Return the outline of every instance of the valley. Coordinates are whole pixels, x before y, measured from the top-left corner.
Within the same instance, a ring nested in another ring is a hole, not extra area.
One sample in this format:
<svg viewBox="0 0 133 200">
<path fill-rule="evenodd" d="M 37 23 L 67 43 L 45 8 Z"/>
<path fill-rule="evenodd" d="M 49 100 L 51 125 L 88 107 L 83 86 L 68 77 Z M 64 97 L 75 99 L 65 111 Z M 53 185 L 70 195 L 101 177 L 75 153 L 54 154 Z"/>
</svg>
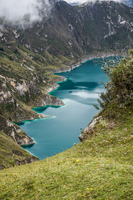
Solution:
<svg viewBox="0 0 133 200">
<path fill-rule="evenodd" d="M 56 200 L 54 199 L 79 200 L 81 199 L 100 200 L 122 199 L 133 200 L 133 161 L 132 157 L 133 151 L 133 8 L 116 1 L 103 1 L 87 2 L 79 5 L 75 4 L 73 6 L 63 1 L 50 0 L 46 1 L 33 1 L 30 12 L 34 15 L 27 14 L 22 18 L 18 18 L 13 21 L 8 20 L 14 17 L 16 13 L 21 14 L 17 11 L 7 18 L 0 14 L 0 200 L 6 200 L 27 199 L 25 200 L 37 199 Z M 29 2 L 22 1 L 25 5 L 29 5 Z M 12 6 L 8 4 L 13 10 L 17 8 Z M 25 12 L 21 7 L 20 11 Z M 131 3 L 129 0 L 125 3 Z"/>
</svg>

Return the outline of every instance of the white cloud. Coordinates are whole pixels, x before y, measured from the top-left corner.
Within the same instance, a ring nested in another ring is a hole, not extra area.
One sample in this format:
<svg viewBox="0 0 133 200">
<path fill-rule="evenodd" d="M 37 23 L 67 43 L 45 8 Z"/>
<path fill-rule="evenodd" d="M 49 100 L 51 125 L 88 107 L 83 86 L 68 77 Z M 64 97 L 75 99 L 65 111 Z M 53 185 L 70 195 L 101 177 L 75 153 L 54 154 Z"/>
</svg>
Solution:
<svg viewBox="0 0 133 200">
<path fill-rule="evenodd" d="M 31 22 L 37 21 L 42 19 L 42 14 L 43 12 L 43 17 L 48 17 L 52 6 L 50 2 L 56 2 L 60 0 L 0 0 L 0 17 L 4 17 L 4 22 L 7 21 L 9 21 L 16 24 L 16 23 L 19 24 L 23 25 L 28 24 L 28 25 L 33 23 Z M 81 4 L 86 2 L 86 0 L 64 0 L 68 3 L 77 3 Z M 87 0 L 93 2 L 97 0 Z M 118 0 L 113 0 L 116 1 Z"/>
<path fill-rule="evenodd" d="M 29 21 L 32 22 L 38 20 L 42 19 L 41 18 L 39 10 L 41 9 L 45 15 L 46 16 L 48 15 L 50 10 L 51 6 L 49 2 L 49 0 L 43 0 L 45 1 L 37 0 L 0 0 L 0 17 L 4 17 L 6 20 L 15 22 L 18 21 L 24 21 L 24 17 L 28 16 Z"/>
</svg>

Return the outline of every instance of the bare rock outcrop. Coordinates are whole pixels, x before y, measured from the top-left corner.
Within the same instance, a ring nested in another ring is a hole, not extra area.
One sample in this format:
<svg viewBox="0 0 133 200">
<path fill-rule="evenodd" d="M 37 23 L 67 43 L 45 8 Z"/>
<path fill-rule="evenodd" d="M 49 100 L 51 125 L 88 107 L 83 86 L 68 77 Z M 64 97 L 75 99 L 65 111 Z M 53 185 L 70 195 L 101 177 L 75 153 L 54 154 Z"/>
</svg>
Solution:
<svg viewBox="0 0 133 200">
<path fill-rule="evenodd" d="M 36 142 L 31 138 L 18 126 L 10 121 L 4 117 L 0 115 L 0 130 L 2 131 L 9 136 L 16 142 L 20 145 L 22 146 L 24 145 L 28 145 L 33 144 Z"/>
<path fill-rule="evenodd" d="M 78 135 L 80 136 L 78 137 L 81 142 L 85 140 L 86 138 L 92 134 L 92 130 L 97 122 L 100 118 L 101 117 L 97 117 L 93 119 L 87 127 L 83 130 L 82 134 Z"/>
</svg>

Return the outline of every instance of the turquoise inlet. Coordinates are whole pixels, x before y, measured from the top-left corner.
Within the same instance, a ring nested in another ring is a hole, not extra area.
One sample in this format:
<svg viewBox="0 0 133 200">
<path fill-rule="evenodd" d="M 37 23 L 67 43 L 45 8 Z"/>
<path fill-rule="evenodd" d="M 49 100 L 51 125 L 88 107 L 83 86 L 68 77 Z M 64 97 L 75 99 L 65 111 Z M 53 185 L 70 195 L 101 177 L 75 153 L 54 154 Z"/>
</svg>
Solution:
<svg viewBox="0 0 133 200">
<path fill-rule="evenodd" d="M 45 115 L 53 116 L 55 117 L 29 121 L 24 123 L 19 126 L 31 137 L 36 141 L 36 145 L 25 147 L 28 151 L 41 159 L 51 156 L 72 147 L 76 143 L 80 142 L 78 138 L 82 131 L 99 111 L 94 108 L 93 104 L 97 104 L 97 100 L 101 92 L 105 90 L 100 82 L 106 83 L 108 79 L 101 67 L 99 63 L 103 61 L 100 59 L 93 59 L 95 60 L 90 60 L 84 63 L 79 67 L 72 70 L 73 71 L 60 73 L 58 75 L 67 77 L 67 81 L 59 83 L 60 87 L 54 91 L 50 93 L 50 94 L 59 98 L 63 100 L 66 105 L 61 107 L 50 106 L 39 108 L 35 108 L 33 109 Z"/>
</svg>

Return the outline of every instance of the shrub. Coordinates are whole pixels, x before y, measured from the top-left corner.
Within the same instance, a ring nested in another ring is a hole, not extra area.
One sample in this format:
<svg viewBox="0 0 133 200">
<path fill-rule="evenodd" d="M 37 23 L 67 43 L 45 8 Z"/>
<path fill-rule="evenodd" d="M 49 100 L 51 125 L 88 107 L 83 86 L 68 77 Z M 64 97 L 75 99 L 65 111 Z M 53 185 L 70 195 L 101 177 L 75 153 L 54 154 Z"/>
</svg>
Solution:
<svg viewBox="0 0 133 200">
<path fill-rule="evenodd" d="M 100 105 L 102 108 L 106 106 L 110 103 L 120 103 L 124 105 L 124 106 L 133 103 L 133 49 L 129 50 L 130 56 L 131 57 L 122 59 L 120 63 L 115 66 L 110 66 L 107 62 L 105 65 L 103 68 L 103 69 L 108 76 L 110 80 L 105 86 L 106 90 L 106 93 L 101 93 L 100 98 L 102 99 L 98 99 L 98 101 L 100 104 Z"/>
</svg>

